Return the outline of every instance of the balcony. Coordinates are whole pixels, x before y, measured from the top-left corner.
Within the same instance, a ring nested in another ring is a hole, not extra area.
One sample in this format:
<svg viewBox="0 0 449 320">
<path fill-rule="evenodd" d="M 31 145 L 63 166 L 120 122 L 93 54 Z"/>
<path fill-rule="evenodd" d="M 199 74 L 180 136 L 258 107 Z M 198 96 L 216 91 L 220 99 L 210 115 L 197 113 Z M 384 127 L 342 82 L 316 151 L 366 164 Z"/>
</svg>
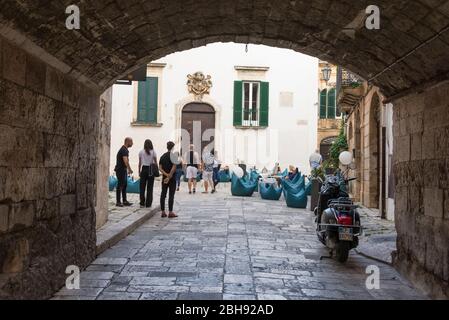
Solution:
<svg viewBox="0 0 449 320">
<path fill-rule="evenodd" d="M 354 74 L 343 68 L 339 68 L 337 78 L 337 85 L 339 88 L 339 92 L 338 96 L 337 103 L 342 113 L 349 113 L 358 103 L 361 98 L 364 94 L 364 80 Z"/>
</svg>

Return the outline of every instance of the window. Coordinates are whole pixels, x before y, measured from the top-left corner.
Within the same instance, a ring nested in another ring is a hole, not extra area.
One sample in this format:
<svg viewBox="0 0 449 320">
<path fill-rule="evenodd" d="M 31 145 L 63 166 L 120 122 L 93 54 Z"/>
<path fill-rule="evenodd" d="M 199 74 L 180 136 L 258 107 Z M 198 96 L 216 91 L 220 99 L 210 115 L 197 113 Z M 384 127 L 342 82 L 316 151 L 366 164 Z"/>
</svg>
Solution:
<svg viewBox="0 0 449 320">
<path fill-rule="evenodd" d="M 243 82 L 244 89 L 243 94 L 243 121 L 242 126 L 258 126 L 259 124 L 259 82 Z"/>
<path fill-rule="evenodd" d="M 328 91 L 327 89 L 322 90 L 320 93 L 320 98 L 319 96 L 320 104 L 320 108 L 319 113 L 320 119 L 334 119 L 339 116 L 341 116 L 341 114 L 337 111 L 336 104 L 336 90 L 337 89 L 333 88 Z"/>
<path fill-rule="evenodd" d="M 269 92 L 269 85 L 267 82 L 247 81 L 235 81 L 234 86 L 234 126 L 253 127 L 268 127 L 268 114 Z"/>
<path fill-rule="evenodd" d="M 158 77 L 147 77 L 147 81 L 138 81 L 138 97 L 137 120 L 138 123 L 149 124 L 157 124 L 158 108 Z"/>
</svg>

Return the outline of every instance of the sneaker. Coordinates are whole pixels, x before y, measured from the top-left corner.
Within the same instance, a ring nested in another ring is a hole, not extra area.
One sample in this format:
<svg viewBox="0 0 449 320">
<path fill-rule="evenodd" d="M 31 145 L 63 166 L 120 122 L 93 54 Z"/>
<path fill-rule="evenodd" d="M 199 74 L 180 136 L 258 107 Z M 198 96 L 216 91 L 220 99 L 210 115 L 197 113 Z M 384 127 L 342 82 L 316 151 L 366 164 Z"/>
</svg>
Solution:
<svg viewBox="0 0 449 320">
<path fill-rule="evenodd" d="M 193 189 L 193 193 L 195 194 L 196 193 L 196 189 Z"/>
<path fill-rule="evenodd" d="M 119 207 L 123 207 L 125 206 L 121 203 L 116 203 L 116 206 Z"/>
<path fill-rule="evenodd" d="M 213 190 L 211 192 L 212 194 L 216 192 L 217 191 Z"/>
<path fill-rule="evenodd" d="M 132 206 L 132 203 L 128 202 L 129 201 L 124 201 L 123 204 L 125 206 Z"/>
</svg>

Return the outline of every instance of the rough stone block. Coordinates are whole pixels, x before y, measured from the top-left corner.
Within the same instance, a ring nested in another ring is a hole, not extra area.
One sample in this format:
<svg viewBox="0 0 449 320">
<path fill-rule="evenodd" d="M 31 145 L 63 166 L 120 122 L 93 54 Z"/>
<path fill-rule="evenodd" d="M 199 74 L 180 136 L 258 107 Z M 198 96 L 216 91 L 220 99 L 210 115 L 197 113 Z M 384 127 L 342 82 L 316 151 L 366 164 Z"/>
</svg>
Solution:
<svg viewBox="0 0 449 320">
<path fill-rule="evenodd" d="M 75 213 L 76 211 L 76 196 L 77 195 L 74 194 L 70 195 L 64 195 L 60 197 L 59 209 L 61 214 L 64 215 L 70 215 Z"/>
<path fill-rule="evenodd" d="M 443 218 L 444 190 L 437 188 L 424 188 L 424 214 L 429 217 L 439 218 L 441 219 Z"/>
<path fill-rule="evenodd" d="M 423 182 L 426 187 L 439 187 L 441 183 L 441 177 L 445 174 L 446 166 L 446 161 L 441 159 L 437 160 L 432 160 L 424 161 L 424 172 L 413 172 L 409 173 L 418 175 L 423 174 Z"/>
<path fill-rule="evenodd" d="M 9 219 L 9 229 L 15 231 L 32 226 L 34 221 L 35 213 L 35 203 L 30 201 L 26 202 L 22 202 L 17 204 L 12 204 Z"/>
<path fill-rule="evenodd" d="M 3 166 L 16 167 L 36 167 L 43 164 L 43 157 L 42 159 L 43 149 L 43 136 L 38 132 L 32 130 L 19 128 L 0 124 L 0 131 L 4 140 L 9 142 L 0 144 L 0 161 Z"/>
<path fill-rule="evenodd" d="M 48 220 L 56 217 L 59 213 L 59 198 L 53 198 L 55 199 L 45 200 L 40 200 L 36 202 L 36 219 L 41 220 Z"/>
<path fill-rule="evenodd" d="M 22 238 L 17 240 L 14 240 L 8 243 L 8 247 L 5 253 L 3 262 L 0 266 L 2 272 L 7 274 L 10 273 L 18 273 L 24 270 L 29 253 L 29 244 L 28 239 Z M 0 253 L 2 251 L 0 248 Z"/>
<path fill-rule="evenodd" d="M 4 41 L 3 40 L 2 45 L 3 57 L 8 57 L 8 59 L 3 59 L 3 76 L 4 78 L 25 87 L 26 71 L 26 66 L 27 58 L 24 52 L 8 42 Z"/>
<path fill-rule="evenodd" d="M 45 93 L 47 96 L 58 101 L 62 102 L 63 86 L 63 76 L 60 72 L 49 66 L 48 67 L 47 65 L 46 70 Z"/>
<path fill-rule="evenodd" d="M 41 61 L 38 58 L 28 55 L 27 59 L 26 68 L 26 87 L 38 93 L 44 94 L 45 90 L 46 68 L 46 65 Z"/>
<path fill-rule="evenodd" d="M 408 119 L 408 123 L 407 128 L 410 134 L 421 133 L 424 129 L 423 122 L 424 124 L 423 113 L 419 113 L 409 117 Z"/>
<path fill-rule="evenodd" d="M 78 122 L 79 116 L 79 110 L 64 104 L 57 104 L 54 110 L 55 119 L 54 126 L 54 134 L 70 137 L 78 137 L 79 121 Z"/>
<path fill-rule="evenodd" d="M 75 108 L 79 108 L 79 101 L 81 92 L 80 87 L 80 85 L 69 76 L 65 75 L 63 79 L 63 103 L 70 106 Z"/>
<path fill-rule="evenodd" d="M 435 137 L 436 131 L 431 129 L 427 130 L 427 128 L 425 129 L 423 133 L 422 138 L 422 158 L 423 160 L 434 159 L 435 157 Z"/>
<path fill-rule="evenodd" d="M 74 168 L 78 166 L 77 162 L 79 149 L 79 144 L 78 139 L 55 135 L 46 134 L 46 141 L 45 154 L 44 165 L 48 168 L 52 167 L 56 168 L 61 167 L 70 168 Z"/>
<path fill-rule="evenodd" d="M 394 143 L 395 153 L 395 159 L 399 162 L 411 161 L 410 160 L 410 143 L 411 139 L 409 135 L 405 135 L 407 136 L 402 136 L 397 138 L 395 145 Z"/>
<path fill-rule="evenodd" d="M 52 199 L 59 196 L 67 194 L 71 194 L 75 193 L 76 189 L 75 173 L 76 169 L 58 168 L 50 168 L 45 170 L 45 195 L 46 199 Z"/>
<path fill-rule="evenodd" d="M 441 127 L 436 130 L 435 139 L 435 158 L 440 159 L 449 157 L 449 127 Z"/>
<path fill-rule="evenodd" d="M 4 232 L 8 231 L 8 222 L 9 210 L 9 206 L 7 205 L 0 205 L 0 232 Z"/>
<path fill-rule="evenodd" d="M 0 124 L 4 124 L 17 127 L 28 128 L 34 127 L 36 99 L 36 94 L 31 91 L 20 86 L 12 82 L 0 80 L 3 100 L 2 107 L 0 110 Z"/>
<path fill-rule="evenodd" d="M 36 102 L 35 124 L 37 130 L 49 133 L 53 132 L 55 117 L 55 112 L 56 104 L 54 100 L 42 95 L 38 95 Z"/>
</svg>

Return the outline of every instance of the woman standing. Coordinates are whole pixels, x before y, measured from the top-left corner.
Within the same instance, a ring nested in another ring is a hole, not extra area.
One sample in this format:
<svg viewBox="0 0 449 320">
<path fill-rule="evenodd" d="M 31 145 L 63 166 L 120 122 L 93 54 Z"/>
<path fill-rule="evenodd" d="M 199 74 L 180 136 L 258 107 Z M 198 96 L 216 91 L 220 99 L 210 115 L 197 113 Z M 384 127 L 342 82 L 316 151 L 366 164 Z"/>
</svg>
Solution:
<svg viewBox="0 0 449 320">
<path fill-rule="evenodd" d="M 139 154 L 139 165 L 140 187 L 140 204 L 141 208 L 147 207 L 148 208 L 152 206 L 153 198 L 154 174 L 151 169 L 152 164 L 157 164 L 157 155 L 154 150 L 153 145 L 151 140 L 147 139 L 144 144 L 144 148 Z M 145 189 L 146 191 L 146 198 L 145 195 Z"/>
<path fill-rule="evenodd" d="M 176 187 L 177 187 L 176 191 L 179 191 L 180 188 L 181 178 L 183 175 L 184 174 L 182 157 L 181 157 L 179 152 L 176 152 L 174 153 L 175 157 L 178 161 L 176 164 L 176 171 L 175 175 L 176 179 Z"/>
<path fill-rule="evenodd" d="M 175 180 L 176 164 L 177 160 L 175 155 L 172 152 L 175 145 L 172 141 L 167 143 L 167 152 L 160 158 L 159 167 L 162 174 L 162 188 L 160 201 L 161 207 L 161 217 L 163 218 L 167 217 L 165 209 L 165 202 L 168 190 L 169 194 L 169 198 L 168 202 L 169 206 L 169 218 L 176 218 L 177 216 L 173 211 L 175 193 L 176 191 L 176 178 Z"/>
</svg>

